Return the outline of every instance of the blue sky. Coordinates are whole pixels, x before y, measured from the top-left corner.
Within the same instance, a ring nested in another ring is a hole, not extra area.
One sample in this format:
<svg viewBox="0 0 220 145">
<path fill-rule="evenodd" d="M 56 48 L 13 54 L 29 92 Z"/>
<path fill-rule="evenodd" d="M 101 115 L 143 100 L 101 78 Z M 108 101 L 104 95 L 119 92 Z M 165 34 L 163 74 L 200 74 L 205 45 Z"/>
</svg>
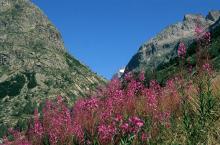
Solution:
<svg viewBox="0 0 220 145">
<path fill-rule="evenodd" d="M 137 51 L 141 44 L 142 44 L 150 38 L 154 36 L 164 28 L 170 24 L 175 23 L 183 19 L 184 14 L 195 13 L 207 14 L 210 9 L 220 10 L 220 0 L 31 0 L 40 7 L 59 30 L 63 37 L 65 45 L 69 52 L 76 58 L 91 68 L 95 72 L 107 78 L 109 78 L 120 68 L 126 65 L 131 58 Z"/>
</svg>

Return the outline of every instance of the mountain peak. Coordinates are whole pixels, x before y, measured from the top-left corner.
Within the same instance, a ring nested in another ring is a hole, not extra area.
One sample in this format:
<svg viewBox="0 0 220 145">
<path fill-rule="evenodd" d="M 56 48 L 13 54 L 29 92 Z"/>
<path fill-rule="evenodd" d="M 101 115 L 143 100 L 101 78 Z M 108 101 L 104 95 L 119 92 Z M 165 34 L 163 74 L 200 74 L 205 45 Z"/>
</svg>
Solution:
<svg viewBox="0 0 220 145">
<path fill-rule="evenodd" d="M 0 30 L 5 31 L 7 31 L 11 33 L 21 33 L 25 32 L 27 33 L 31 31 L 38 31 L 39 35 L 39 36 L 29 36 L 29 38 L 32 37 L 33 42 L 36 38 L 43 40 L 44 38 L 45 42 L 47 39 L 48 44 L 45 45 L 49 46 L 46 48 L 52 49 L 58 51 L 64 52 L 66 51 L 63 44 L 63 39 L 62 41 L 61 35 L 58 31 L 43 13 L 40 9 L 28 0 L 0 0 L 0 12 L 4 18 L 5 19 L 1 19 L 0 24 Z M 15 41 L 16 46 L 19 41 Z M 6 35 L 5 39 L 9 39 Z M 5 41 L 7 40 L 3 40 L 1 41 Z"/>
<path fill-rule="evenodd" d="M 154 37 L 142 45 L 137 53 L 131 59 L 126 67 L 126 71 L 124 72 L 133 71 L 137 71 L 145 69 L 153 70 L 151 69 L 156 68 L 161 64 L 168 62 L 169 60 L 177 55 L 176 50 L 179 42 L 182 41 L 186 43 L 186 45 L 190 45 L 194 38 L 194 31 L 197 24 L 198 22 L 202 28 L 207 28 L 214 24 L 218 19 L 220 15 L 219 11 L 212 11 L 205 17 L 200 14 L 186 14 L 184 17 L 182 22 L 179 22 L 175 24 L 170 25 L 163 30 Z"/>
<path fill-rule="evenodd" d="M 77 97 L 81 97 L 86 96 L 87 93 L 95 88 L 97 84 L 104 83 L 104 80 L 69 54 L 66 51 L 61 35 L 54 25 L 53 25 L 38 7 L 28 0 L 0 0 L 0 109 L 0 126 L 2 122 L 6 123 L 15 124 L 18 118 L 22 118 L 29 113 L 25 108 L 35 103 L 39 105 L 39 102 L 49 98 L 53 98 L 60 94 L 66 97 L 67 102 L 71 103 Z"/>
<path fill-rule="evenodd" d="M 217 21 L 219 19 L 220 15 L 220 10 L 213 10 L 211 11 L 210 11 L 206 17 L 208 19 L 212 21 Z"/>
<path fill-rule="evenodd" d="M 184 21 L 192 21 L 193 20 L 194 21 L 198 19 L 199 17 L 201 19 L 202 18 L 206 19 L 205 18 L 203 15 L 199 14 L 185 14 L 183 20 Z"/>
</svg>

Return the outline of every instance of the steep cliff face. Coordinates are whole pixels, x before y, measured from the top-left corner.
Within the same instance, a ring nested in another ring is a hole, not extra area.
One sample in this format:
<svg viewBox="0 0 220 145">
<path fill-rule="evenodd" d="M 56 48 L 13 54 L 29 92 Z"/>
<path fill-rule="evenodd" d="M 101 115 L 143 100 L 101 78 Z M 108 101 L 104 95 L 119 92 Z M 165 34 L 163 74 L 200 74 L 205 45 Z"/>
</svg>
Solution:
<svg viewBox="0 0 220 145">
<path fill-rule="evenodd" d="M 64 46 L 63 41 L 59 32 L 42 12 L 41 10 L 28 0 L 0 0 L 0 124 L 3 123 L 15 124 L 19 118 L 24 118 L 33 113 L 33 108 L 39 104 L 39 102 L 47 98 L 53 98 L 59 95 L 65 96 L 66 101 L 70 103 L 77 97 L 85 96 L 87 93 L 95 88 L 97 84 L 104 83 L 105 80 L 93 73 L 90 69 L 68 54 Z"/>
<path fill-rule="evenodd" d="M 131 59 L 126 67 L 126 72 L 130 71 L 151 70 L 155 69 L 160 65 L 164 64 L 168 62 L 173 58 L 177 56 L 177 48 L 180 41 L 182 41 L 189 45 L 193 42 L 194 36 L 194 31 L 197 24 L 198 23 L 204 28 L 208 28 L 212 25 L 219 19 L 220 15 L 220 11 L 210 11 L 208 15 L 205 17 L 201 15 L 195 14 L 188 14 L 184 16 L 183 22 L 181 22 L 171 25 L 166 28 L 156 36 L 155 37 L 151 39 L 141 46 L 137 53 Z"/>
</svg>

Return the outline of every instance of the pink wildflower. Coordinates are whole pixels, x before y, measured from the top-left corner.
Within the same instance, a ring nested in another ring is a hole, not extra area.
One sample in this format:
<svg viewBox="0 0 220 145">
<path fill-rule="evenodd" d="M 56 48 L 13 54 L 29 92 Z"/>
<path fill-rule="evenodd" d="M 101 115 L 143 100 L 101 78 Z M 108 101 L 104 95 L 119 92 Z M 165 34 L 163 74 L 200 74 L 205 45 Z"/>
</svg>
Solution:
<svg viewBox="0 0 220 145">
<path fill-rule="evenodd" d="M 42 140 L 44 131 L 41 123 L 39 119 L 38 112 L 37 108 L 36 110 L 35 108 L 34 115 L 34 122 L 32 127 L 30 128 L 28 134 L 30 139 L 31 138 L 35 144 L 40 144 Z"/>
<path fill-rule="evenodd" d="M 144 122 L 139 118 L 135 116 L 136 117 L 133 117 L 129 118 L 129 122 L 134 125 L 138 127 L 139 128 L 141 128 L 144 124 Z"/>
<path fill-rule="evenodd" d="M 202 38 L 203 45 L 207 46 L 207 44 L 208 46 L 211 41 L 211 33 L 209 32 L 205 32 L 202 37 L 201 40 Z"/>
<path fill-rule="evenodd" d="M 144 81 L 145 79 L 145 75 L 144 71 L 141 71 L 140 75 L 139 73 L 139 79 L 140 81 Z"/>
<path fill-rule="evenodd" d="M 74 136 L 77 140 L 78 141 L 81 143 L 85 142 L 84 141 L 84 133 L 82 127 L 79 123 L 75 122 L 73 124 L 73 134 Z"/>
<path fill-rule="evenodd" d="M 95 97 L 85 100 L 85 102 L 83 108 L 89 110 L 93 110 L 97 108 L 98 108 L 99 103 L 99 99 Z"/>
<path fill-rule="evenodd" d="M 148 89 L 144 90 L 146 91 L 147 100 L 147 104 L 150 110 L 151 109 L 153 110 L 151 111 L 156 111 L 157 109 L 157 99 L 155 94 L 152 90 Z"/>
<path fill-rule="evenodd" d="M 129 131 L 130 129 L 130 132 L 135 134 L 139 132 L 141 128 L 144 124 L 144 122 L 139 118 L 135 116 L 130 118 L 129 117 L 129 122 L 131 125 Z"/>
<path fill-rule="evenodd" d="M 120 128 L 121 129 L 123 134 L 125 134 L 129 132 L 129 124 L 127 123 L 125 123 L 121 125 Z"/>
<path fill-rule="evenodd" d="M 203 71 L 208 72 L 206 73 L 211 74 L 212 70 L 212 66 L 208 63 L 204 63 L 206 64 L 203 64 L 202 69 L 203 67 Z"/>
<path fill-rule="evenodd" d="M 129 72 L 125 74 L 125 80 L 128 81 L 132 80 L 133 76 L 131 72 Z"/>
<path fill-rule="evenodd" d="M 200 36 L 203 32 L 202 26 L 201 28 L 198 24 L 195 29 L 195 32 L 197 36 Z"/>
<path fill-rule="evenodd" d="M 62 96 L 57 96 L 57 103 L 59 104 L 63 102 L 63 100 Z"/>
<path fill-rule="evenodd" d="M 123 116 L 120 114 L 116 114 L 115 119 L 113 119 L 117 122 L 121 123 L 123 120 Z"/>
<path fill-rule="evenodd" d="M 113 138 L 115 134 L 116 129 L 112 126 L 111 125 L 107 125 L 101 124 L 103 125 L 99 125 L 98 129 L 99 139 L 102 144 L 108 144 L 112 142 L 113 140 Z"/>
<path fill-rule="evenodd" d="M 185 44 L 181 42 L 179 45 L 178 50 L 178 57 L 183 58 L 185 57 L 186 53 L 186 49 Z"/>
</svg>

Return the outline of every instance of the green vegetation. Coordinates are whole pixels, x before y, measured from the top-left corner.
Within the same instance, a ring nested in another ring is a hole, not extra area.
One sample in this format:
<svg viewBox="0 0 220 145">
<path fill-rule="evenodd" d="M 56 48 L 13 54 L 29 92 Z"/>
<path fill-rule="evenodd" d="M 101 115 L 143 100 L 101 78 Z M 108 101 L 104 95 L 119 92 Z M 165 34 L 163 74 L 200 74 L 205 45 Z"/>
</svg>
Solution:
<svg viewBox="0 0 220 145">
<path fill-rule="evenodd" d="M 37 85 L 36 76 L 35 78 L 36 73 L 34 72 L 26 72 L 25 74 L 27 78 L 28 82 L 27 86 L 29 90 L 30 89 L 35 88 Z"/>
<path fill-rule="evenodd" d="M 8 127 L 2 123 L 0 123 L 0 138 L 1 138 L 7 133 Z"/>
<path fill-rule="evenodd" d="M 36 51 L 43 51 L 44 48 L 45 50 L 45 45 L 46 45 L 44 41 L 42 40 L 36 40 L 38 41 L 31 42 L 30 46 Z"/>
<path fill-rule="evenodd" d="M 11 9 L 11 14 L 9 15 L 12 15 L 13 19 L 17 17 L 19 13 L 21 13 L 23 10 L 22 6 L 18 4 L 15 4 L 15 5 L 14 9 Z"/>
<path fill-rule="evenodd" d="M 24 131 L 28 129 L 28 121 L 25 119 L 19 119 L 15 127 L 16 130 L 20 131 Z"/>
<path fill-rule="evenodd" d="M 7 96 L 7 95 L 12 97 L 15 96 L 19 95 L 25 83 L 25 77 L 22 75 L 18 74 L 16 75 L 9 80 L 8 80 L 4 82 L 0 83 L 0 98 L 3 98 Z"/>
<path fill-rule="evenodd" d="M 28 101 L 24 107 L 22 107 L 21 112 L 20 110 L 19 114 L 28 114 L 26 115 L 33 114 L 34 113 L 34 109 L 37 108 L 37 104 L 36 103 L 31 101 L 32 100 L 28 100 Z"/>
<path fill-rule="evenodd" d="M 65 55 L 66 61 L 70 68 L 74 69 L 80 67 L 81 68 L 82 67 L 86 67 L 84 66 L 77 60 L 70 55 L 71 54 L 66 53 Z"/>
</svg>

